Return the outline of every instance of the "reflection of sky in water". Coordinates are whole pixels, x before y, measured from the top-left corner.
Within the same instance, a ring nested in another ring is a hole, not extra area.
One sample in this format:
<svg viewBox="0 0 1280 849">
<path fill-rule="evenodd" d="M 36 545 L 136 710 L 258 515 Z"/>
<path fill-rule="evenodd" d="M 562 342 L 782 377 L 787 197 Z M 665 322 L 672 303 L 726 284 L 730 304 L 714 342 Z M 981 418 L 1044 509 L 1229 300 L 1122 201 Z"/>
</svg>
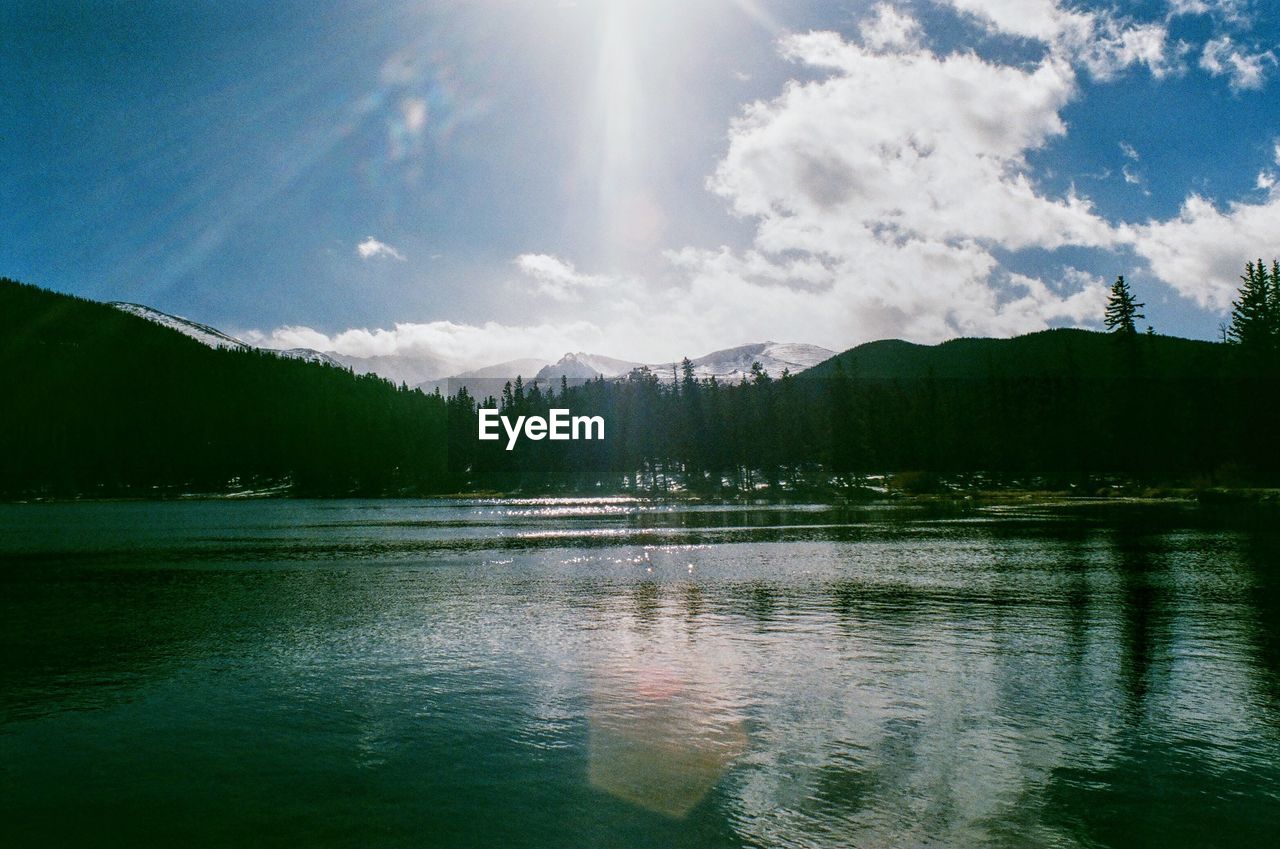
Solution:
<svg viewBox="0 0 1280 849">
<path fill-rule="evenodd" d="M 288 503 L 1 507 L 5 640 L 19 649 L 8 669 L 0 749 L 9 799 L 57 798 L 80 752 L 93 750 L 104 779 L 77 788 L 111 822 L 112 769 L 130 765 L 139 799 L 191 773 L 249 776 L 256 794 L 329 826 L 374 807 L 390 846 L 426 829 L 450 844 L 599 845 L 1186 845 L 1259 843 L 1280 815 L 1280 696 L 1274 532 L 1207 530 L 1189 513 L 1022 515 L 1013 521 L 813 508 L 674 506 L 634 513 L 495 517 L 489 511 L 621 507 L 560 501 L 539 506 L 484 503 Z M 229 789 L 207 788 L 189 813 L 210 816 Z M 270 819 L 272 804 L 238 799 L 235 817 Z M 323 801 L 354 785 L 366 808 Z M 655 526 L 680 541 L 651 541 Z"/>
</svg>

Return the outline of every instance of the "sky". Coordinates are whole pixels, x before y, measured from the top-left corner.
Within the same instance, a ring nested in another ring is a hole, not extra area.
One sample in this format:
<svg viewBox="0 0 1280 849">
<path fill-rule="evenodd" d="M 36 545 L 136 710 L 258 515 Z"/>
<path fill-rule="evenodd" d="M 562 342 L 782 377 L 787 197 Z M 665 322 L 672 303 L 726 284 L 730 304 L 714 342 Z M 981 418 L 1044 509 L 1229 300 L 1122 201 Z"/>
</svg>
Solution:
<svg viewBox="0 0 1280 849">
<path fill-rule="evenodd" d="M 580 350 L 651 363 L 762 340 L 813 343 L 837 350 L 891 336 L 926 343 L 962 336 L 1006 336 L 1057 326 L 1099 327 L 1109 283 L 1124 273 L 1157 333 L 1216 339 L 1248 258 L 1280 256 L 1280 23 L 1262 0 L 1159 0 L 1114 4 L 1035 0 L 404 0 L 336 2 L 50 2 L 0 7 L 0 275 L 95 299 L 133 301 L 213 325 L 260 345 L 439 360 L 454 369 Z"/>
</svg>

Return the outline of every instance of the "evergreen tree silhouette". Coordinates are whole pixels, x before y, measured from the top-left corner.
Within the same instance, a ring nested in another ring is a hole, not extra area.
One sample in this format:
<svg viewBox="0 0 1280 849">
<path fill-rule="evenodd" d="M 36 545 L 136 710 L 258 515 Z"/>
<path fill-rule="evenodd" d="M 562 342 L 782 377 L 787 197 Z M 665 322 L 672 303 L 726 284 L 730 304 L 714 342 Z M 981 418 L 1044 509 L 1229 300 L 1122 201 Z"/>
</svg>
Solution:
<svg viewBox="0 0 1280 849">
<path fill-rule="evenodd" d="M 1129 334 L 1136 334 L 1136 319 L 1145 318 L 1144 314 L 1139 311 L 1146 304 L 1136 302 L 1122 274 L 1112 286 L 1104 318 L 1106 327 L 1114 333 Z"/>
<path fill-rule="evenodd" d="M 1234 301 L 1228 335 L 1232 341 L 1250 350 L 1266 350 L 1275 344 L 1277 316 L 1276 306 L 1277 296 L 1275 289 L 1276 282 L 1260 258 L 1256 263 L 1251 261 L 1246 264 L 1238 299 Z"/>
</svg>

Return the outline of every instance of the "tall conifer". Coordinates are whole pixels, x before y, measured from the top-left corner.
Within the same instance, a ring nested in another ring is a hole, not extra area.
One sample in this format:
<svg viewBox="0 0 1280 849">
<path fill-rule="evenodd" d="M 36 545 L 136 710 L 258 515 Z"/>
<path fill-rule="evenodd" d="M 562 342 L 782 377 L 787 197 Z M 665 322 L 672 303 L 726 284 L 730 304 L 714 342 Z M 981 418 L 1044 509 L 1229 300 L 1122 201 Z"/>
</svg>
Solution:
<svg viewBox="0 0 1280 849">
<path fill-rule="evenodd" d="M 1122 274 L 1112 287 L 1104 317 L 1106 327 L 1112 332 L 1124 334 L 1136 334 L 1136 319 L 1145 318 L 1144 314 L 1138 311 L 1146 304 L 1137 302 Z"/>
</svg>

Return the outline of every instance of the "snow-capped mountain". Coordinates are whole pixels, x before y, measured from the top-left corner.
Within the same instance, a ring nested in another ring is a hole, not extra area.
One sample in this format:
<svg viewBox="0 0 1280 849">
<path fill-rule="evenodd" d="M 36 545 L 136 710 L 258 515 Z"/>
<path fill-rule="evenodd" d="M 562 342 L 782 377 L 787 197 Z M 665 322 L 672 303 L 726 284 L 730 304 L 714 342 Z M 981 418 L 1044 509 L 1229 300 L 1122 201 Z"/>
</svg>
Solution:
<svg viewBox="0 0 1280 849">
<path fill-rule="evenodd" d="M 555 384 L 562 376 L 571 380 L 587 380 L 601 377 L 612 379 L 625 377 L 637 368 L 646 368 L 662 381 L 670 382 L 681 378 L 679 362 L 646 364 L 582 352 L 572 352 L 549 364 L 533 359 L 513 360 L 422 383 L 419 387 L 428 392 L 437 390 L 448 395 L 464 384 L 475 398 L 499 393 L 502 383 L 521 375 L 526 383 Z M 801 343 L 762 342 L 716 351 L 691 361 L 696 379 L 714 378 L 723 382 L 736 382 L 750 375 L 752 364 L 758 362 L 772 377 L 780 376 L 785 369 L 794 375 L 834 356 L 835 352 L 819 346 Z"/>
<path fill-rule="evenodd" d="M 565 354 L 558 362 L 542 367 L 536 375 L 537 379 L 547 381 L 559 380 L 562 376 L 571 379 L 591 379 L 601 376 L 608 378 L 624 376 L 643 364 L 582 352 Z"/>
<path fill-rule="evenodd" d="M 701 379 L 713 377 L 722 382 L 738 382 L 742 377 L 750 375 L 753 363 L 758 362 L 771 377 L 779 377 L 785 369 L 793 375 L 835 356 L 836 352 L 814 345 L 799 343 L 785 343 L 765 342 L 746 345 L 717 351 L 691 361 L 695 377 Z M 648 366 L 661 380 L 671 380 L 674 371 L 678 380 L 680 373 L 680 363 L 666 363 Z"/>
<path fill-rule="evenodd" d="M 343 363 L 330 354 L 307 348 L 293 348 L 291 349 L 258 349 L 268 351 L 279 356 L 325 365 L 333 366 L 341 368 L 345 367 Z"/>
<path fill-rule="evenodd" d="M 757 362 L 772 376 L 777 377 L 785 370 L 795 374 L 834 356 L 834 351 L 810 344 L 762 342 L 716 351 L 691 361 L 696 379 L 715 378 L 720 381 L 735 382 L 750 374 L 752 365 Z M 567 354 L 558 361 L 539 370 L 536 377 L 541 381 L 556 381 L 563 375 L 570 379 L 614 378 L 621 377 L 642 366 L 649 369 L 659 380 L 669 382 L 680 378 L 680 362 L 643 364 L 578 352 Z"/>
<path fill-rule="evenodd" d="M 213 327 L 181 317 L 168 314 L 147 306 L 128 302 L 110 302 L 110 306 L 130 314 L 169 328 L 189 337 L 209 347 L 236 350 L 253 350 L 254 346 L 227 334 Z M 339 367 L 344 366 L 328 354 L 305 348 L 284 349 L 262 349 L 279 356 Z"/>
<path fill-rule="evenodd" d="M 252 346 L 212 327 L 180 317 L 171 315 L 141 304 L 122 302 L 111 302 L 109 306 L 179 332 L 209 347 L 237 350 L 250 350 Z"/>
<path fill-rule="evenodd" d="M 647 364 L 583 352 L 569 352 L 554 363 L 529 358 L 512 360 L 443 377 L 449 370 L 445 360 L 428 357 L 406 357 L 400 356 L 358 357 L 303 348 L 286 349 L 263 349 L 280 356 L 376 374 L 398 383 L 403 382 L 428 392 L 455 393 L 464 385 L 475 398 L 499 394 L 503 382 L 522 375 L 527 383 L 557 384 L 562 376 L 571 380 L 623 378 L 639 367 L 646 368 L 665 383 L 681 378 L 679 362 Z M 762 342 L 725 349 L 691 360 L 696 378 L 735 382 L 750 374 L 752 364 L 757 362 L 771 375 L 777 377 L 786 369 L 795 374 L 834 356 L 834 351 L 810 344 Z M 213 327 L 136 303 L 114 302 L 110 306 L 174 330 L 210 347 L 250 351 L 256 347 Z"/>
</svg>

